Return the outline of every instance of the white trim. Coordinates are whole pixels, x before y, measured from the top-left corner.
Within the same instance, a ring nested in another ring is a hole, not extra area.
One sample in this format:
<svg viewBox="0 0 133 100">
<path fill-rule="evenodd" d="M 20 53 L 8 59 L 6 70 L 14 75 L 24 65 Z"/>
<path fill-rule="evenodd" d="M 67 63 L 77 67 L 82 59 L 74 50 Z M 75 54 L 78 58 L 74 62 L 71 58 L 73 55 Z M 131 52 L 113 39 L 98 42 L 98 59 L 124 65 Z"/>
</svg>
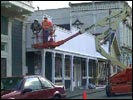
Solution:
<svg viewBox="0 0 133 100">
<path fill-rule="evenodd" d="M 71 87 L 70 87 L 72 92 L 73 90 L 74 92 L 73 81 L 73 61 L 74 57 L 72 56 L 70 56 L 70 68 L 71 70 L 70 75 L 71 79 L 70 77 L 71 81 Z"/>
<path fill-rule="evenodd" d="M 7 58 L 8 56 L 8 54 L 2 51 L 1 52 L 1 58 Z"/>
<path fill-rule="evenodd" d="M 3 4 L 6 3 L 4 4 L 8 3 L 16 6 L 24 9 L 31 12 L 34 12 L 34 7 L 29 4 L 30 5 L 26 5 L 28 4 L 21 1 L 2 1 Z"/>
<path fill-rule="evenodd" d="M 70 77 L 65 77 L 65 80 L 70 80 Z"/>
<path fill-rule="evenodd" d="M 86 81 L 86 87 L 88 90 L 89 79 L 88 75 L 89 77 L 89 59 L 86 59 L 86 78 L 87 76 Z"/>
<path fill-rule="evenodd" d="M 60 77 L 56 77 L 54 78 L 56 82 L 56 80 L 62 80 L 62 78 Z M 62 81 L 62 83 L 63 83 L 63 82 Z"/>
<path fill-rule="evenodd" d="M 62 53 L 60 54 L 70 55 L 71 57 L 71 55 L 83 58 L 88 58 L 96 60 L 98 59 L 96 57 L 92 57 L 81 54 L 73 52 L 62 50 L 58 50 L 56 49 L 52 50 L 54 49 L 50 50 L 52 49 L 46 49 L 46 51 L 51 52 Z"/>
<path fill-rule="evenodd" d="M 55 83 L 55 56 L 56 56 L 55 52 L 52 52 L 52 82 Z"/>
<path fill-rule="evenodd" d="M 41 73 L 44 78 L 45 76 L 45 61 L 46 51 L 44 49 L 41 51 L 42 61 L 42 73 Z"/>
<path fill-rule="evenodd" d="M 1 42 L 9 43 L 8 42 L 8 35 L 5 35 L 1 34 Z"/>
<path fill-rule="evenodd" d="M 69 51 L 56 49 L 44 49 L 48 52 L 54 52 L 63 54 L 68 55 L 70 55 L 71 57 L 71 55 L 83 58 L 88 58 L 92 59 L 97 60 L 97 57 L 93 57 L 84 55 L 79 53 Z M 27 52 L 33 51 L 31 52 L 36 51 L 42 51 L 40 49 L 28 48 L 27 47 Z M 103 57 L 102 59 L 104 59 Z"/>
<path fill-rule="evenodd" d="M 8 52 L 7 65 L 6 69 L 7 71 L 6 75 L 8 76 L 12 76 L 12 19 L 9 18 L 8 21 Z"/>
<path fill-rule="evenodd" d="M 26 32 L 25 34 L 25 27 L 26 29 L 25 24 L 23 21 L 22 32 L 22 75 L 25 75 L 26 74 L 25 70 L 26 64 L 26 41 L 25 36 Z"/>
<path fill-rule="evenodd" d="M 65 87 L 65 55 L 63 54 L 61 55 L 62 63 L 62 82 Z"/>
</svg>

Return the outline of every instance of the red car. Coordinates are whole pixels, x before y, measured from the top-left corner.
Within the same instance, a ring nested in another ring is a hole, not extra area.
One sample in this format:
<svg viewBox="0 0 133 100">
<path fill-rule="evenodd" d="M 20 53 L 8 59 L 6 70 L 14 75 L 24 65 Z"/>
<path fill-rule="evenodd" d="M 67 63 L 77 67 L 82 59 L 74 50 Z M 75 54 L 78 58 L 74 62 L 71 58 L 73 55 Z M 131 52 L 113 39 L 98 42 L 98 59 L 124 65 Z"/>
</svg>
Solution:
<svg viewBox="0 0 133 100">
<path fill-rule="evenodd" d="M 12 77 L 1 78 L 1 99 L 51 99 L 49 98 L 54 99 L 61 99 L 66 98 L 66 94 L 64 86 L 59 86 L 55 85 L 51 82 L 45 78 L 41 76 L 35 75 L 30 75 L 28 76 Z"/>
</svg>

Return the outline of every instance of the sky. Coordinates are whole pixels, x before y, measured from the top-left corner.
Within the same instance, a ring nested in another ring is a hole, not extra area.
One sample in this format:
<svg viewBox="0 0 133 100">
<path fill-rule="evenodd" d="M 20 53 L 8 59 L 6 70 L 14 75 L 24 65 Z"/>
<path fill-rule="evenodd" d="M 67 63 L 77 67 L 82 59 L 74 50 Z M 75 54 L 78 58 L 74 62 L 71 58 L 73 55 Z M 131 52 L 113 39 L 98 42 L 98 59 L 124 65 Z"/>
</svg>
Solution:
<svg viewBox="0 0 133 100">
<path fill-rule="evenodd" d="M 88 2 L 92 2 L 90 1 L 33 1 L 33 5 L 35 8 L 36 11 L 38 6 L 40 11 L 41 10 L 52 9 L 62 8 L 69 7 L 69 2 L 73 3 L 77 3 Z M 132 1 L 127 1 L 129 5 L 129 7 L 130 5 L 132 9 Z"/>
</svg>

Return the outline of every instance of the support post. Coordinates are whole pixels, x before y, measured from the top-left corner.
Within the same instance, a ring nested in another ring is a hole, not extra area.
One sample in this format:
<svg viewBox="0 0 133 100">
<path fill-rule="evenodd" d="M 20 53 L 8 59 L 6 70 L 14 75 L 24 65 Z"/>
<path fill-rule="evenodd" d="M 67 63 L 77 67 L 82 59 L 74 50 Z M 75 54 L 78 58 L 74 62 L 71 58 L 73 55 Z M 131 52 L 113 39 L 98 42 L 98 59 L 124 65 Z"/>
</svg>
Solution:
<svg viewBox="0 0 133 100">
<path fill-rule="evenodd" d="M 70 74 L 71 80 L 71 87 L 70 87 L 72 92 L 73 90 L 74 92 L 73 81 L 73 56 L 71 56 L 70 59 L 70 65 L 71 73 L 70 71 L 71 76 Z"/>
<path fill-rule="evenodd" d="M 89 66 L 88 62 L 89 64 L 89 59 L 87 57 L 86 62 L 86 89 L 88 89 L 89 81 L 89 73 L 88 69 L 90 68 L 88 68 Z"/>
<path fill-rule="evenodd" d="M 55 85 L 55 53 L 53 51 L 52 56 L 52 81 Z"/>
<path fill-rule="evenodd" d="M 42 59 L 42 73 L 41 73 L 44 78 L 45 76 L 45 57 L 46 53 L 44 49 L 41 51 Z"/>
<path fill-rule="evenodd" d="M 62 82 L 65 87 L 65 56 L 66 55 L 62 54 Z"/>
<path fill-rule="evenodd" d="M 110 63 L 112 61 L 108 60 L 108 85 L 110 85 L 109 79 L 110 77 L 110 73 L 111 75 L 110 70 L 110 66 L 111 68 Z M 110 35 L 109 39 L 109 53 L 111 56 L 111 35 Z M 111 34 L 111 18 L 109 18 L 109 35 L 110 33 Z M 109 9 L 109 15 L 111 15 L 111 9 Z"/>
</svg>

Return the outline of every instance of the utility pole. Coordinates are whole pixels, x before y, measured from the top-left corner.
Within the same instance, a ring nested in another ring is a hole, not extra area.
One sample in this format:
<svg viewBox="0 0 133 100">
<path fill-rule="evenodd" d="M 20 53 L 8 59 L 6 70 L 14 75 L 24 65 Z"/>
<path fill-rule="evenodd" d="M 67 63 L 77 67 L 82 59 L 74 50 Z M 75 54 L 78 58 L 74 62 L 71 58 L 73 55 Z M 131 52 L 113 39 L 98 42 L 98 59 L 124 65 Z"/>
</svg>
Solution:
<svg viewBox="0 0 133 100">
<path fill-rule="evenodd" d="M 112 31 L 111 26 L 111 18 L 109 18 L 109 35 L 110 33 L 109 42 L 109 53 L 111 56 L 111 29 Z M 110 72 L 111 70 L 110 69 L 111 65 L 110 67 L 111 63 L 110 65 L 111 61 L 109 59 L 108 62 L 108 67 L 107 65 L 108 69 L 107 67 L 108 71 L 108 83 L 106 84 L 110 85 L 110 81 L 109 81 L 111 73 Z M 109 9 L 109 17 L 111 14 L 111 9 Z"/>
<path fill-rule="evenodd" d="M 95 25 L 96 23 L 96 11 L 95 7 L 96 7 L 95 5 L 95 1 L 92 1 L 93 7 L 93 21 Z M 96 31 L 96 28 L 94 27 L 93 33 L 97 32 Z"/>
</svg>

